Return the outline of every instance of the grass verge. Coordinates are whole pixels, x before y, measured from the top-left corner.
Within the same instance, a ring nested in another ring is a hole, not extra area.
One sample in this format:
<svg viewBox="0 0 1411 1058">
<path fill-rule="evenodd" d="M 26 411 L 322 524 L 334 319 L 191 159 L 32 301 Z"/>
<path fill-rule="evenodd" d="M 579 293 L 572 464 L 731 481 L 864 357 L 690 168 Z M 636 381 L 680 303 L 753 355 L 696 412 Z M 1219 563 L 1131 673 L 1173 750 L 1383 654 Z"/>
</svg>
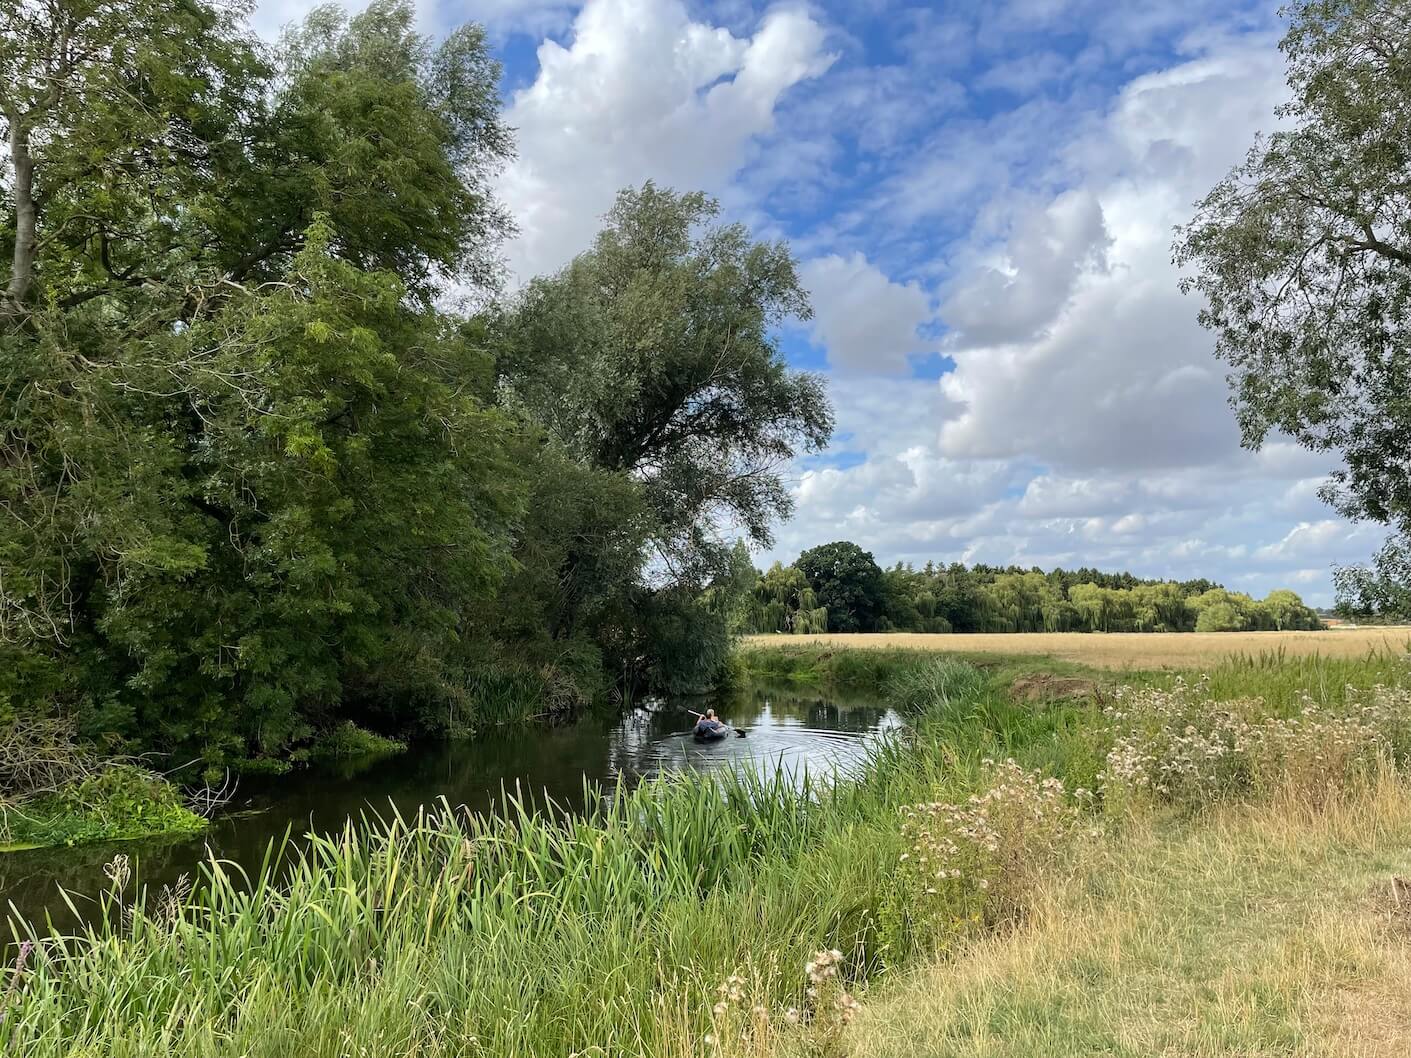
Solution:
<svg viewBox="0 0 1411 1058">
<path fill-rule="evenodd" d="M 1385 776 L 1312 812 L 1301 802 L 1279 799 L 1257 806 L 1228 806 L 1180 826 L 1136 826 L 1121 837 L 1090 847 L 1071 876 L 1052 878 L 1020 932 L 982 940 L 960 958 L 910 974 L 868 1002 L 850 1040 L 855 1058 L 971 1058 L 1186 1055 L 1223 1056 L 1397 1056 L 1411 1053 L 1411 903 L 1397 907 L 1391 879 L 1411 876 L 1411 792 L 1401 779 Z"/>
</svg>

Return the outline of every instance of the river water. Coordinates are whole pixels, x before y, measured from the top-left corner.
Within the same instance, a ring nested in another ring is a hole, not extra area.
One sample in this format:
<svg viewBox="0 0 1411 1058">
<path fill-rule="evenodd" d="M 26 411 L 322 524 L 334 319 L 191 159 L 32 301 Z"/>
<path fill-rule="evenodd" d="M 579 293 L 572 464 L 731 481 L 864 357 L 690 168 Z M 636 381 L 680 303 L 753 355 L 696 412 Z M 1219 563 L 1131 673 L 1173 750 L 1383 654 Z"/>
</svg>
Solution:
<svg viewBox="0 0 1411 1058">
<path fill-rule="evenodd" d="M 194 839 L 152 840 L 0 854 L 0 898 L 11 916 L 69 931 L 84 920 L 105 883 L 103 868 L 118 852 L 129 856 L 137 879 L 152 892 L 184 875 L 195 879 L 200 864 L 212 854 L 255 872 L 273 842 L 310 833 L 330 833 L 369 812 L 386 813 L 392 805 L 405 814 L 441 799 L 479 811 L 492 810 L 503 790 L 550 800 L 570 810 L 581 803 L 585 783 L 611 783 L 679 771 L 733 766 L 771 770 L 781 766 L 796 774 L 845 774 L 861 765 L 878 738 L 901 723 L 896 714 L 871 700 L 855 700 L 789 687 L 758 686 L 724 701 L 657 702 L 620 716 L 590 716 L 564 726 L 496 732 L 471 740 L 414 744 L 407 753 L 375 760 L 352 760 L 259 782 L 246 781 L 205 833 Z M 747 730 L 747 737 L 702 744 L 688 736 L 696 711 L 713 705 L 723 718 Z M 68 891 L 73 909 L 59 891 Z"/>
</svg>

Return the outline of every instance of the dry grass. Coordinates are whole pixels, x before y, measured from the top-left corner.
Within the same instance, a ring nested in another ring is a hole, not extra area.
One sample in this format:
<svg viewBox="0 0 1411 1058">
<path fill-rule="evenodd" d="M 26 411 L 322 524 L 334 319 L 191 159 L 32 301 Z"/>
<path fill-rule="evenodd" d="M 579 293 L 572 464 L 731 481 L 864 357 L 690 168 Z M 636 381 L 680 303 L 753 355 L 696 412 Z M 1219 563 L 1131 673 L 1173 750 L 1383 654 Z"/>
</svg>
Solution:
<svg viewBox="0 0 1411 1058">
<path fill-rule="evenodd" d="M 859 1058 L 1076 1058 L 1081 1055 L 1318 1056 L 1322 1058 L 1379 1058 L 1411 1054 L 1411 920 L 1390 896 L 1391 877 L 1411 874 L 1411 790 L 1386 777 L 1373 788 L 1316 813 L 1288 802 L 1220 811 L 1176 832 L 1154 827 L 1091 847 L 1084 868 L 1050 888 L 1029 925 L 1017 934 L 993 937 L 958 959 L 918 972 L 867 998 L 848 1053 Z"/>
<path fill-rule="evenodd" d="M 1288 657 L 1361 657 L 1375 651 L 1407 652 L 1411 644 L 1411 627 L 1381 627 L 1317 631 L 1225 633 L 1064 633 L 966 634 L 881 633 L 748 636 L 745 641 L 749 647 L 821 645 L 873 649 L 908 649 L 971 654 L 1039 655 L 1110 669 L 1186 669 L 1214 663 L 1231 656 L 1281 652 Z"/>
</svg>

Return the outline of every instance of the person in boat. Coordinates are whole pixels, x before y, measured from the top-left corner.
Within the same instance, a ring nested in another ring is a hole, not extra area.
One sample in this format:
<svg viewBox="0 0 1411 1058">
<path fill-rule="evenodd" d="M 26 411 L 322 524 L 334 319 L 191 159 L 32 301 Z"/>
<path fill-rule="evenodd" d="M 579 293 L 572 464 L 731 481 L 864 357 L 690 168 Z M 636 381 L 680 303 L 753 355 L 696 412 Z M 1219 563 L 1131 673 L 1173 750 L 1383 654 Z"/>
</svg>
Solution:
<svg viewBox="0 0 1411 1058">
<path fill-rule="evenodd" d="M 708 709 L 698 720 L 693 731 L 694 735 L 698 737 L 718 737 L 724 734 L 728 728 L 717 718 L 714 709 Z"/>
</svg>

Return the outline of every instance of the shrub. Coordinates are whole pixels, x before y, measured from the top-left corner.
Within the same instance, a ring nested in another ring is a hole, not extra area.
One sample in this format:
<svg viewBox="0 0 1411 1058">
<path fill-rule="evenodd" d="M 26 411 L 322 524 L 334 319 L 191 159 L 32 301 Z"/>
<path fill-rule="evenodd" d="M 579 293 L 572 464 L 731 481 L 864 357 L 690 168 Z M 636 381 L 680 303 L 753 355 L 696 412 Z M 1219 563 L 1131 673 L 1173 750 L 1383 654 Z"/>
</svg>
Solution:
<svg viewBox="0 0 1411 1058">
<path fill-rule="evenodd" d="M 961 803 L 937 802 L 910 805 L 901 809 L 906 851 L 901 855 L 893 901 L 884 910 L 884 928 L 895 954 L 927 948 L 972 932 L 1012 925 L 1024 916 L 1041 881 L 1077 835 L 1082 815 L 1059 779 L 1024 769 L 1011 759 L 998 764 L 987 761 L 984 790 Z M 1088 792 L 1079 790 L 1074 797 L 1080 801 Z"/>
<path fill-rule="evenodd" d="M 324 760 L 363 756 L 396 754 L 406 750 L 405 744 L 359 727 L 350 720 L 346 721 L 323 734 L 309 747 L 308 757 L 313 760 Z"/>
<path fill-rule="evenodd" d="M 123 840 L 163 833 L 197 832 L 208 824 L 183 803 L 179 790 L 161 776 L 131 764 L 109 765 L 87 778 L 69 784 L 56 793 L 42 796 L 20 807 L 7 809 L 4 822 L 12 842 L 39 845 L 70 845 L 109 840 Z"/>
<path fill-rule="evenodd" d="M 1344 705 L 1322 708 L 1306 694 L 1291 717 L 1271 716 L 1264 700 L 1253 696 L 1224 701 L 1214 699 L 1206 678 L 1192 684 L 1178 679 L 1170 690 L 1121 688 L 1106 713 L 1119 732 L 1108 755 L 1100 789 L 1109 808 L 1135 803 L 1161 804 L 1190 810 L 1224 798 L 1256 796 L 1282 789 L 1312 803 L 1321 803 L 1328 795 L 1365 775 L 1383 759 L 1403 762 L 1411 751 L 1411 689 L 1378 685 L 1365 692 L 1348 687 Z"/>
<path fill-rule="evenodd" d="M 1120 732 L 1108 754 L 1099 789 L 1112 806 L 1149 799 L 1179 804 L 1196 805 L 1248 786 L 1248 758 L 1241 752 L 1251 728 L 1246 715 L 1257 699 L 1240 699 L 1221 704 L 1211 700 L 1206 677 L 1193 685 L 1178 677 L 1171 689 L 1119 687 L 1114 694 L 1114 702 L 1103 711 Z"/>
<path fill-rule="evenodd" d="M 43 794 L 57 792 L 60 788 L 91 776 L 100 768 L 96 754 L 79 742 L 75 724 L 69 717 L 16 717 L 0 728 L 0 799 L 7 803 L 20 802 Z"/>
</svg>

